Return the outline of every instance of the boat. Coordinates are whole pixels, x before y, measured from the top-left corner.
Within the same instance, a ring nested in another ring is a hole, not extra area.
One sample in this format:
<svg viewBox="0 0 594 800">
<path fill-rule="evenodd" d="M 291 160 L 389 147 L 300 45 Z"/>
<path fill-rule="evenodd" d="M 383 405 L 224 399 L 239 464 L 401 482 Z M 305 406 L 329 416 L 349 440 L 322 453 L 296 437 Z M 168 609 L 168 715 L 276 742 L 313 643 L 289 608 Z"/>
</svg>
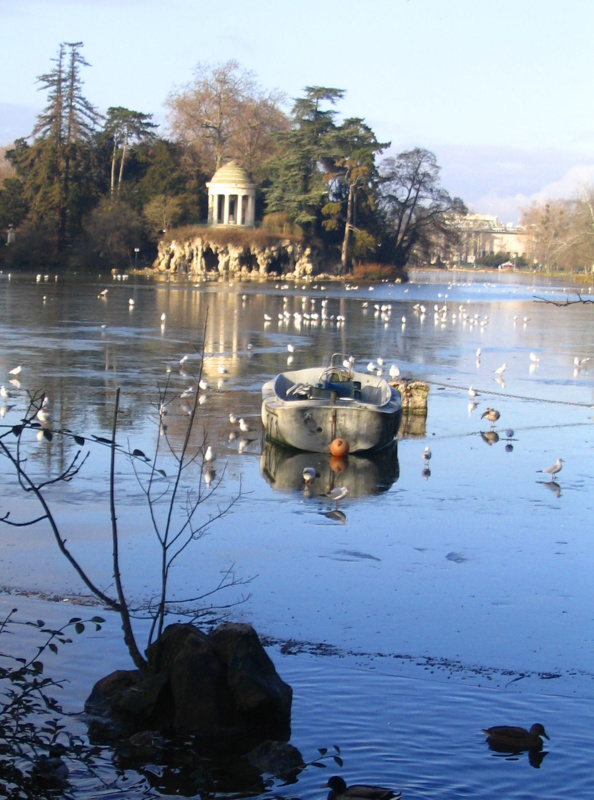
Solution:
<svg viewBox="0 0 594 800">
<path fill-rule="evenodd" d="M 381 449 L 395 440 L 401 417 L 401 394 L 382 377 L 374 373 L 353 371 L 354 359 L 345 357 L 343 353 L 334 353 L 329 366 L 281 372 L 262 386 L 262 421 L 267 437 L 273 441 L 284 446 L 311 452 L 331 452 L 331 445 L 339 439 L 346 452 L 354 453 Z"/>
</svg>

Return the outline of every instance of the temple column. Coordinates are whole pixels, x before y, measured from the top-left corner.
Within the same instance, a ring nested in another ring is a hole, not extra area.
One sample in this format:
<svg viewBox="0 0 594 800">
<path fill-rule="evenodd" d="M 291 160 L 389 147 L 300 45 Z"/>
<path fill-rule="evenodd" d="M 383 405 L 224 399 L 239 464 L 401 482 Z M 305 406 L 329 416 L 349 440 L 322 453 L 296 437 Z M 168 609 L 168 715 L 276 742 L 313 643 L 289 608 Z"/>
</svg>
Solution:
<svg viewBox="0 0 594 800">
<path fill-rule="evenodd" d="M 225 191 L 224 198 L 224 205 L 223 224 L 228 226 L 229 222 L 229 194 Z"/>
</svg>

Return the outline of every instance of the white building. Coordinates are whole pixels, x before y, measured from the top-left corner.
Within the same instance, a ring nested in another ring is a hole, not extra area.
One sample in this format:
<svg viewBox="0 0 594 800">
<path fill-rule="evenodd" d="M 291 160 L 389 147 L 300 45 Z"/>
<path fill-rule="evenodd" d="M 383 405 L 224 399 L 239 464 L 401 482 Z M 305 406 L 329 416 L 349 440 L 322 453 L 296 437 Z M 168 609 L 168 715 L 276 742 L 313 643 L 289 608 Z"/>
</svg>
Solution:
<svg viewBox="0 0 594 800">
<path fill-rule="evenodd" d="M 206 185 L 208 189 L 208 223 L 215 226 L 227 226 L 234 225 L 244 227 L 255 227 L 255 201 L 256 185 L 252 182 L 244 169 L 235 162 L 231 161 L 218 169 L 211 180 Z"/>
</svg>

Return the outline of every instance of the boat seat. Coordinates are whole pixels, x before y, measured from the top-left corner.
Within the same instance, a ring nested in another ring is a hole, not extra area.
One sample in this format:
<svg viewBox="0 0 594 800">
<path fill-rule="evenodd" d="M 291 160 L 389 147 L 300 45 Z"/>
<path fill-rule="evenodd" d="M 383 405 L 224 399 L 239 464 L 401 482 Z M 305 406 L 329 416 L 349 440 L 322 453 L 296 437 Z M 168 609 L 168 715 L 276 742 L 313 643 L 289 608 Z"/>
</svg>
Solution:
<svg viewBox="0 0 594 800">
<path fill-rule="evenodd" d="M 334 381 L 324 380 L 321 387 L 336 393 L 336 396 L 340 398 L 354 398 L 354 386 L 352 381 L 342 381 L 338 382 Z"/>
</svg>

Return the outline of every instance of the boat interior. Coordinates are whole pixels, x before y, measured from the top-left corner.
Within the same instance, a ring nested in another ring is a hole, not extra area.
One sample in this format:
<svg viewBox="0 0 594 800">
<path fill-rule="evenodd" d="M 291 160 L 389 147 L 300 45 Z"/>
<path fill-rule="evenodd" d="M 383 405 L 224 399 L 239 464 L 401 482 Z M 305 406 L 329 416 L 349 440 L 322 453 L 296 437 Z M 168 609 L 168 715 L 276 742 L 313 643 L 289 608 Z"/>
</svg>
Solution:
<svg viewBox="0 0 594 800">
<path fill-rule="evenodd" d="M 350 400 L 377 406 L 381 406 L 389 402 L 392 397 L 391 387 L 386 381 L 376 376 L 353 372 L 332 366 L 324 369 L 314 368 L 279 374 L 275 379 L 274 390 L 277 397 L 285 401 L 323 400 L 331 403 Z"/>
</svg>

